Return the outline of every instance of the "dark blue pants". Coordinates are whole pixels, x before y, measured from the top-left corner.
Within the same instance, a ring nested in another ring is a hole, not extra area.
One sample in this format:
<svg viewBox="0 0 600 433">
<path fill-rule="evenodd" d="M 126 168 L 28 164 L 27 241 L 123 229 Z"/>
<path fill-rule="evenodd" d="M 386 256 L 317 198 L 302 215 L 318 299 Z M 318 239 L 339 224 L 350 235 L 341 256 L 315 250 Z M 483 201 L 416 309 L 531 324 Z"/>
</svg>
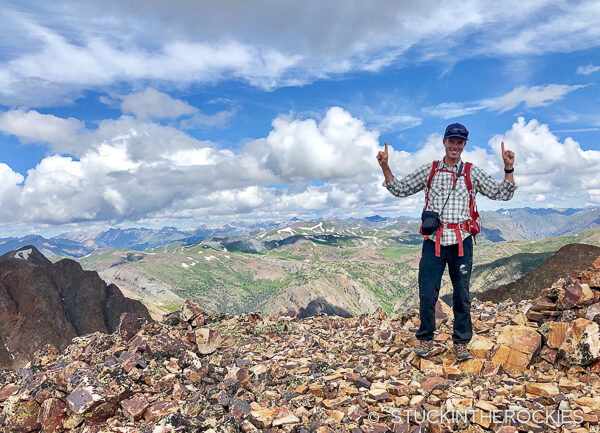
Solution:
<svg viewBox="0 0 600 433">
<path fill-rule="evenodd" d="M 419 284 L 420 316 L 421 325 L 415 336 L 420 340 L 432 340 L 436 328 L 435 317 L 435 307 L 439 294 L 441 280 L 446 264 L 448 264 L 449 273 L 453 286 L 453 305 L 454 323 L 452 339 L 454 343 L 468 343 L 472 337 L 472 326 L 470 310 L 471 304 L 469 288 L 472 267 L 473 247 L 472 235 L 463 240 L 464 254 L 463 258 L 458 256 L 458 244 L 441 247 L 440 257 L 435 257 L 435 242 L 424 239 L 419 267 Z"/>
</svg>

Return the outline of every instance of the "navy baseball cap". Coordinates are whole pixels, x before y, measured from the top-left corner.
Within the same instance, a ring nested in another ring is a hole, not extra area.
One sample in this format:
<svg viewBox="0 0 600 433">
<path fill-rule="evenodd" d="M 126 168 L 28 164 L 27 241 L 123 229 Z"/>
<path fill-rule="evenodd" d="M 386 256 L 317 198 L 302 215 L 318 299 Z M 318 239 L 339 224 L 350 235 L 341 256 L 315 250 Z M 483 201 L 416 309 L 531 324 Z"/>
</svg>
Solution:
<svg viewBox="0 0 600 433">
<path fill-rule="evenodd" d="M 459 123 L 452 123 L 447 126 L 445 131 L 444 138 L 445 139 L 449 137 L 459 137 L 468 140 L 468 135 L 469 133 L 465 126 Z"/>
</svg>

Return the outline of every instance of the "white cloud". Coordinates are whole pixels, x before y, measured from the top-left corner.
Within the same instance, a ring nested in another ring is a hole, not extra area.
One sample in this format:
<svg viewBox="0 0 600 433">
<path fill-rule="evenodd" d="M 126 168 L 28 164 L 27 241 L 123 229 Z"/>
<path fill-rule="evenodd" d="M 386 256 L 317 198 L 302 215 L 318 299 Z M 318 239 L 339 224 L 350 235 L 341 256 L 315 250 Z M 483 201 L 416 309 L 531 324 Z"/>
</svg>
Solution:
<svg viewBox="0 0 600 433">
<path fill-rule="evenodd" d="M 161 155 L 166 159 L 170 160 L 176 167 L 194 166 L 213 165 L 218 162 L 218 154 L 211 147 L 205 147 L 201 148 L 198 148 L 179 150 L 175 152 L 167 151 Z M 220 152 L 232 157 L 234 156 L 233 152 L 226 150 Z"/>
<path fill-rule="evenodd" d="M 124 114 L 133 113 L 137 118 L 144 119 L 152 118 L 159 119 L 174 119 L 197 112 L 197 109 L 184 101 L 175 99 L 167 94 L 158 91 L 152 88 L 148 88 L 141 92 L 122 96 L 121 110 Z"/>
<path fill-rule="evenodd" d="M 152 88 L 148 88 L 141 92 L 125 95 L 114 96 L 112 98 L 101 97 L 101 102 L 110 105 L 114 105 L 114 97 L 121 100 L 120 106 L 121 110 L 124 114 L 132 114 L 137 118 L 141 120 L 162 119 L 179 119 L 179 127 L 182 129 L 192 129 L 205 126 L 208 127 L 223 127 L 241 110 L 240 106 L 228 100 L 216 100 L 211 102 L 230 105 L 231 108 L 219 111 L 213 114 L 206 114 L 201 112 L 198 108 L 191 105 L 185 101 L 173 98 L 169 95 Z"/>
<path fill-rule="evenodd" d="M 131 114 L 140 120 L 167 119 L 179 119 L 179 128 L 184 129 L 191 129 L 203 127 L 210 127 L 223 128 L 242 108 L 231 100 L 219 99 L 208 102 L 214 104 L 229 105 L 230 108 L 211 114 L 202 113 L 199 109 L 182 100 L 173 98 L 169 95 L 150 87 L 143 91 L 126 95 L 113 95 L 109 98 L 105 96 L 100 97 L 100 102 L 110 106 L 115 106 L 116 100 L 120 100 L 120 110 L 125 114 Z"/>
<path fill-rule="evenodd" d="M 505 94 L 494 98 L 485 99 L 473 102 L 443 103 L 433 107 L 424 108 L 425 111 L 435 116 L 439 116 L 445 118 L 451 118 L 469 115 L 481 110 L 496 111 L 502 113 L 516 108 L 523 104 L 525 108 L 530 108 L 549 105 L 564 98 L 564 96 L 573 91 L 586 86 L 580 85 L 573 85 L 547 84 L 549 85 L 526 87 L 528 86 L 520 86 Z"/>
<path fill-rule="evenodd" d="M 350 178 L 378 167 L 374 156 L 378 150 L 377 134 L 366 130 L 363 122 L 353 117 L 340 107 L 334 107 L 329 109 L 323 120 L 319 123 L 312 119 L 302 120 L 295 120 L 288 117 L 279 117 L 272 122 L 273 129 L 265 139 L 256 140 L 246 145 L 244 153 L 257 156 L 262 164 L 277 176 L 288 181 L 298 178 L 309 179 L 321 179 L 325 180 Z"/>
<path fill-rule="evenodd" d="M 83 89 L 139 80 L 164 82 L 181 87 L 194 83 L 213 83 L 228 79 L 238 79 L 265 89 L 306 83 L 337 74 L 355 71 L 377 71 L 384 67 L 428 60 L 450 63 L 474 56 L 533 54 L 538 55 L 551 51 L 569 52 L 597 46 L 600 39 L 600 8 L 594 0 L 577 2 L 544 0 L 496 2 L 491 0 L 472 2 L 453 0 L 440 4 L 432 0 L 408 3 L 389 0 L 378 2 L 377 8 L 358 2 L 343 3 L 324 2 L 315 7 L 307 7 L 304 1 L 290 1 L 275 10 L 267 0 L 250 3 L 239 0 L 209 4 L 181 0 L 168 3 L 132 1 L 128 2 L 106 1 L 100 4 L 63 0 L 58 2 L 5 5 L 0 12 L 0 25 L 6 30 L 3 45 L 4 57 L 0 66 L 0 103 L 35 106 L 76 98 Z M 449 60 L 449 49 L 455 54 Z"/>
<path fill-rule="evenodd" d="M 592 64 L 589 64 L 585 66 L 579 66 L 577 69 L 577 74 L 588 75 L 589 75 L 600 70 L 600 66 L 596 66 Z"/>
<path fill-rule="evenodd" d="M 53 151 L 59 153 L 65 153 L 78 157 L 82 157 L 91 149 L 96 148 L 99 144 L 104 142 L 115 145 L 126 143 L 127 152 L 135 159 L 150 159 L 158 157 L 162 152 L 164 148 L 174 151 L 193 148 L 202 143 L 173 126 L 164 126 L 149 120 L 142 120 L 125 115 L 117 119 L 107 119 L 99 122 L 97 129 L 93 130 L 86 129 L 84 123 L 79 120 L 71 118 L 65 119 L 49 114 L 42 114 L 34 110 L 26 111 L 19 109 L 4 112 L 0 112 L 0 131 L 6 134 L 16 135 L 22 142 L 41 142 L 48 143 Z"/>
<path fill-rule="evenodd" d="M 515 108 L 521 104 L 525 104 L 525 108 L 529 108 L 541 106 L 546 106 L 556 101 L 561 100 L 566 94 L 586 86 L 580 85 L 574 85 L 574 86 L 554 84 L 550 84 L 543 86 L 535 86 L 531 87 L 521 86 L 514 89 L 510 92 L 502 96 L 496 98 L 486 99 L 482 101 L 482 105 L 490 110 L 504 112 Z"/>
<path fill-rule="evenodd" d="M 495 32 L 498 37 L 488 40 L 488 52 L 513 56 L 521 54 L 532 54 L 536 55 L 547 52 L 569 52 L 598 46 L 600 38 L 600 4 L 594 0 L 585 0 L 574 3 L 566 1 L 552 2 L 543 2 L 543 8 L 531 8 L 532 15 L 528 17 L 528 23 L 518 20 L 512 24 L 508 22 L 505 28 Z M 514 12 L 519 13 L 525 5 L 513 4 Z"/>
<path fill-rule="evenodd" d="M 14 205 L 18 200 L 21 190 L 19 186 L 24 179 L 22 175 L 13 171 L 7 164 L 0 163 L 0 203 L 3 203 L 2 209 L 0 213 L 2 217 L 0 221 L 11 221 L 18 222 L 21 218 L 19 206 Z"/>
<path fill-rule="evenodd" d="M 600 202 L 600 188 L 596 188 L 594 189 L 590 189 L 589 192 L 590 197 L 592 201 L 597 203 Z"/>
<path fill-rule="evenodd" d="M 198 111 L 191 117 L 182 119 L 179 124 L 182 129 L 192 129 L 204 126 L 209 127 L 225 127 L 230 121 L 242 108 L 238 105 L 233 105 L 230 109 L 222 110 L 210 115 L 205 114 Z"/>
<path fill-rule="evenodd" d="M 0 130 L 8 134 L 12 134 L 18 136 L 24 142 L 32 142 L 69 143 L 69 147 L 76 145 L 74 138 L 81 134 L 84 129 L 84 124 L 79 120 L 72 118 L 65 119 L 49 114 L 42 114 L 36 111 L 32 110 L 27 111 L 19 109 L 0 113 Z"/>
<path fill-rule="evenodd" d="M 600 131 L 600 128 L 594 127 L 592 128 L 583 128 L 563 129 L 559 129 L 553 131 L 555 132 L 569 133 L 576 132 L 593 132 Z"/>
<path fill-rule="evenodd" d="M 103 192 L 102 196 L 108 204 L 113 206 L 116 212 L 120 215 L 122 215 L 126 213 L 128 203 L 127 202 L 120 193 L 120 192 L 113 188 L 107 187 Z"/>
</svg>

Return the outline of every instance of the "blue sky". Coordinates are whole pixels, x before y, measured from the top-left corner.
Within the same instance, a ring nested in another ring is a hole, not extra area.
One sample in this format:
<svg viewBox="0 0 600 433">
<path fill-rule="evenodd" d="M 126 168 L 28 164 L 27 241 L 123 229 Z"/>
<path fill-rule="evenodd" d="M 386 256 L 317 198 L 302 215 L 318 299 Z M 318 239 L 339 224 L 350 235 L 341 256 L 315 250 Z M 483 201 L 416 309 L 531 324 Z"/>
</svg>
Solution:
<svg viewBox="0 0 600 433">
<path fill-rule="evenodd" d="M 537 1 L 530 2 L 427 2 L 377 2 L 377 8 L 364 2 L 204 2 L 113 1 L 97 2 L 4 2 L 0 14 L 0 236 L 102 229 L 112 226 L 186 226 L 227 221 L 373 215 L 418 215 L 423 203 L 423 193 L 399 200 L 381 186 L 382 175 L 375 156 L 386 140 L 391 146 L 390 166 L 398 178 L 443 154 L 441 134 L 447 124 L 458 120 L 472 131 L 463 156 L 501 180 L 500 141 L 516 153 L 515 180 L 519 187 L 512 202 L 496 202 L 479 196 L 480 210 L 515 207 L 576 207 L 600 204 L 600 117 L 598 113 L 600 65 L 600 2 Z"/>
</svg>

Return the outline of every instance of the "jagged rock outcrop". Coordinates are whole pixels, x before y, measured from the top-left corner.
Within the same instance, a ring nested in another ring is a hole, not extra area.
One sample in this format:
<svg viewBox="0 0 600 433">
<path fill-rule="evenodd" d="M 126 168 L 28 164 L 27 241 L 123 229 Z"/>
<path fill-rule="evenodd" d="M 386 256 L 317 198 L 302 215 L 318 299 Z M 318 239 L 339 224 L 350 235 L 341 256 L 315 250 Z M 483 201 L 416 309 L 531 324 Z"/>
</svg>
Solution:
<svg viewBox="0 0 600 433">
<path fill-rule="evenodd" d="M 49 343 L 61 350 L 65 349 L 74 337 L 95 332 L 111 333 L 117 331 L 122 313 L 128 312 L 147 321 L 151 320 L 147 310 L 141 302 L 124 297 L 116 285 L 107 285 L 94 271 L 84 271 L 77 262 L 67 259 L 52 263 L 33 246 L 27 246 L 0 256 L 0 367 L 20 367 L 28 361 L 36 350 Z"/>
<path fill-rule="evenodd" d="M 522 277 L 508 284 L 504 284 L 492 289 L 476 294 L 476 297 L 481 301 L 488 301 L 499 302 L 505 299 L 510 298 L 516 302 L 526 299 L 531 299 L 537 297 L 541 287 L 548 287 L 558 279 L 569 275 L 573 269 L 585 269 L 591 266 L 594 261 L 600 254 L 600 247 L 592 245 L 577 243 L 573 243 L 564 246 L 538 266 L 530 271 Z"/>
<path fill-rule="evenodd" d="M 597 430 L 600 414 L 600 360 L 597 356 L 598 324 L 584 317 L 592 305 L 577 304 L 555 316 L 544 316 L 544 321 L 529 320 L 533 303 L 527 299 L 517 303 L 509 299 L 497 303 L 472 301 L 474 336 L 469 346 L 473 358 L 458 364 L 452 349 L 452 317 L 442 301 L 436 309 L 437 328 L 433 354 L 428 360 L 414 356 L 415 333 L 419 325 L 417 309 L 390 316 L 380 309 L 374 314 L 346 318 L 321 315 L 305 318 L 248 313 L 240 315 L 207 315 L 201 306 L 186 300 L 181 312 L 172 313 L 158 323 L 150 323 L 131 335 L 121 330 L 109 335 L 96 332 L 76 339 L 62 354 L 50 346 L 37 352 L 30 365 L 18 371 L 0 371 L 0 432 L 146 433 L 205 432 L 353 432 L 491 432 L 502 433 L 559 431 L 580 433 Z M 567 286 L 587 284 L 593 293 L 600 291 L 600 258 L 593 267 L 573 277 Z M 542 291 L 558 299 L 566 280 Z"/>
</svg>

